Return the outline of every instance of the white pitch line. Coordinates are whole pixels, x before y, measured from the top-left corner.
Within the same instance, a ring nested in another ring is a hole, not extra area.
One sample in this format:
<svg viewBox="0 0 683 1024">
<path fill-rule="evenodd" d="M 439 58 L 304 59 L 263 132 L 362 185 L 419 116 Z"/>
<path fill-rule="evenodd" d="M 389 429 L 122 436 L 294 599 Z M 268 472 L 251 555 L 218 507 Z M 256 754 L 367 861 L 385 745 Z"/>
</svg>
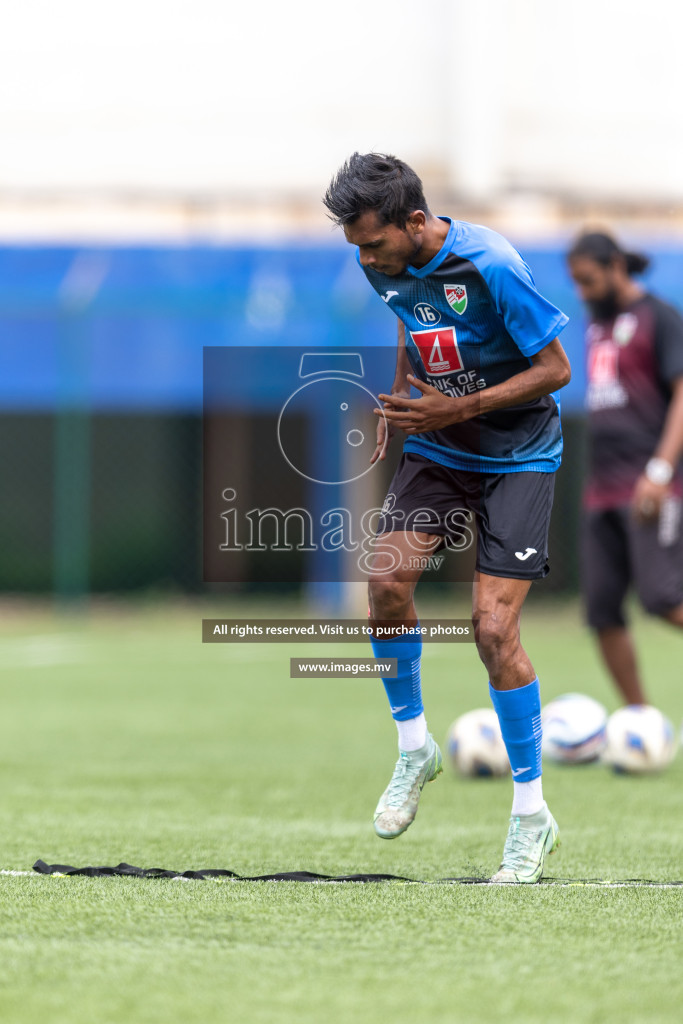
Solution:
<svg viewBox="0 0 683 1024">
<path fill-rule="evenodd" d="M 563 888 L 591 888 L 604 889 L 629 888 L 636 889 L 641 888 L 668 889 L 683 888 L 683 884 L 679 882 L 617 882 L 583 882 L 579 881 L 563 882 L 548 880 L 542 880 L 542 887 Z M 505 888 L 511 883 L 495 882 L 472 883 L 478 885 L 487 885 Z"/>
</svg>

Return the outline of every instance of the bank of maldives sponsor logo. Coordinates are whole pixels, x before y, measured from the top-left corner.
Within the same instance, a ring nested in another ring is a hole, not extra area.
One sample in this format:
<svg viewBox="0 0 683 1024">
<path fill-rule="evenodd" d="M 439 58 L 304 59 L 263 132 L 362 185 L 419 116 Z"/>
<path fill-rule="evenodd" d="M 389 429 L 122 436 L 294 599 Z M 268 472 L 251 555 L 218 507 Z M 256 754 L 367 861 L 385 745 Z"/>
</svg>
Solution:
<svg viewBox="0 0 683 1024">
<path fill-rule="evenodd" d="M 446 299 L 450 306 L 458 315 L 462 315 L 465 311 L 467 306 L 467 294 L 466 287 L 462 285 L 453 285 L 445 284 L 444 287 Z"/>
<path fill-rule="evenodd" d="M 421 331 L 410 331 L 411 337 L 419 352 L 427 373 L 432 376 L 445 376 L 463 370 L 464 366 L 457 343 L 455 330 L 452 326 L 446 328 Z"/>
</svg>

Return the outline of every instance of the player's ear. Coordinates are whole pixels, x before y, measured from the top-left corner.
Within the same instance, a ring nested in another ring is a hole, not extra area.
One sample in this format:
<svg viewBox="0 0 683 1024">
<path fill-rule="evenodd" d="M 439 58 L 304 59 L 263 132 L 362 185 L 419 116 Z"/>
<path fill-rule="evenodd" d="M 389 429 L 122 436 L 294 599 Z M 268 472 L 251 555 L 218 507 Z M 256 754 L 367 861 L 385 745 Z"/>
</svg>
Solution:
<svg viewBox="0 0 683 1024">
<path fill-rule="evenodd" d="M 420 210 L 416 210 L 411 213 L 407 219 L 406 224 L 406 229 L 412 233 L 417 233 L 423 231 L 426 223 L 426 214 Z"/>
</svg>

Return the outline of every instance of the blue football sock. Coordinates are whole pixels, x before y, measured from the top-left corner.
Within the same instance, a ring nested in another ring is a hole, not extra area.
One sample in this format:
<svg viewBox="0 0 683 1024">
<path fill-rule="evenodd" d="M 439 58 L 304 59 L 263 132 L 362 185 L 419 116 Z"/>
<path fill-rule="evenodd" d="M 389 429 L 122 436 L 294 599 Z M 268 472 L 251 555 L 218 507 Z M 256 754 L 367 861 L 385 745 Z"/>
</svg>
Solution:
<svg viewBox="0 0 683 1024">
<path fill-rule="evenodd" d="M 417 717 L 423 712 L 420 672 L 422 645 L 421 634 L 407 633 L 397 637 L 381 639 L 371 636 L 372 649 L 376 659 L 397 658 L 398 678 L 382 678 L 390 705 L 393 718 L 397 721 L 403 721 Z"/>
<path fill-rule="evenodd" d="M 499 721 L 503 738 L 511 765 L 514 782 L 528 782 L 541 776 L 542 770 L 541 739 L 542 739 L 540 689 L 537 677 L 530 684 L 513 690 L 495 690 L 489 682 L 490 696 Z"/>
</svg>

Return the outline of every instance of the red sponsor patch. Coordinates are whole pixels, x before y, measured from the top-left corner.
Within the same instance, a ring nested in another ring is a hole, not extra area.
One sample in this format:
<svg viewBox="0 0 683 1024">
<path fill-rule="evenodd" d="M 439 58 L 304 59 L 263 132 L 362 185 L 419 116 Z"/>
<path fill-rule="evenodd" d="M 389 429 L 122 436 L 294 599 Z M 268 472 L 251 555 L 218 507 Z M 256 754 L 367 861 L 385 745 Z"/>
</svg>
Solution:
<svg viewBox="0 0 683 1024">
<path fill-rule="evenodd" d="M 455 330 L 453 326 L 440 329 L 435 329 L 415 332 L 411 331 L 411 336 L 420 353 L 422 361 L 428 374 L 432 376 L 445 376 L 454 372 L 462 371 L 464 367 L 457 343 Z"/>
<path fill-rule="evenodd" d="M 613 382 L 618 379 L 618 348 L 611 342 L 603 342 L 592 345 L 589 351 L 588 368 L 588 378 L 591 383 L 604 384 Z"/>
</svg>

